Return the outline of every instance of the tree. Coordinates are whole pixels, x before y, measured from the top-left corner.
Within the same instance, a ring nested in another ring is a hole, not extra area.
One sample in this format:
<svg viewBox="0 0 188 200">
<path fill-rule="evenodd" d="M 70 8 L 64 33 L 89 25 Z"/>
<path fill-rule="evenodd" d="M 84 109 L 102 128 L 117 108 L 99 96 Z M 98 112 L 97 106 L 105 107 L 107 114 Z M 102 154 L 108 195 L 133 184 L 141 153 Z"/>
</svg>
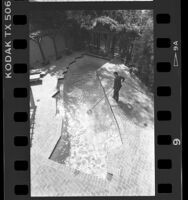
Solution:
<svg viewBox="0 0 188 200">
<path fill-rule="evenodd" d="M 139 77 L 151 91 L 153 91 L 154 75 L 154 64 L 153 45 L 153 21 L 150 19 L 148 19 L 144 29 L 143 28 L 142 34 L 139 40 L 135 41 L 134 52 L 134 54 L 132 62 L 138 70 L 138 75 Z"/>
<path fill-rule="evenodd" d="M 109 54 L 119 53 L 124 60 L 126 60 L 126 65 L 134 65 L 138 72 L 137 74 L 142 81 L 151 89 L 153 86 L 153 76 L 154 72 L 153 67 L 153 12 L 150 10 L 62 10 L 64 11 L 48 12 L 32 13 L 30 20 L 31 24 L 30 33 L 41 33 L 34 37 L 40 46 L 41 37 L 46 34 L 52 38 L 57 59 L 58 55 L 55 40 L 56 33 L 61 33 L 65 39 L 66 47 L 69 48 L 69 40 L 73 38 L 73 47 L 75 51 L 90 45 L 91 39 L 96 39 L 96 46 L 99 46 L 95 53 L 100 52 L 100 45 L 101 37 L 100 33 L 103 33 L 103 38 L 105 44 L 105 48 Z M 43 57 L 42 49 L 39 45 Z"/>
</svg>

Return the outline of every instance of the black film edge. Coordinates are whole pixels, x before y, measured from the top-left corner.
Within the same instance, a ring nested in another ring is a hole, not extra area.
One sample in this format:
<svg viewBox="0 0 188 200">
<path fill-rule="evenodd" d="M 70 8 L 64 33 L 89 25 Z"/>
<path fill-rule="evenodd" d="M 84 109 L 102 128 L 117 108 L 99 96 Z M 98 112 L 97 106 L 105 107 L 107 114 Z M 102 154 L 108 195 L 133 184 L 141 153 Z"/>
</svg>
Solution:
<svg viewBox="0 0 188 200">
<path fill-rule="evenodd" d="M 31 85 L 31 75 L 35 75 L 32 78 L 37 78 L 37 73 L 31 74 L 31 41 L 31 23 L 34 18 L 32 14 L 45 11 L 61 11 L 61 5 L 63 8 L 63 3 L 52 3 L 46 2 L 40 3 L 23 1 L 3 0 L 3 7 L 2 17 L 3 27 L 3 44 L 2 48 L 3 52 L 3 101 L 4 109 L 3 113 L 4 127 L 4 183 L 5 199 L 21 199 L 40 198 L 42 195 L 44 199 L 50 196 L 44 185 L 45 190 L 40 193 L 40 185 L 33 185 L 37 182 L 32 181 L 33 173 L 39 168 L 31 168 L 32 156 L 34 156 L 39 152 L 32 150 L 32 146 L 33 134 L 30 132 L 34 130 L 31 117 L 33 117 L 39 108 L 40 103 L 32 104 L 37 99 L 34 95 L 33 85 Z M 113 11 L 113 5 L 118 8 L 117 4 L 119 4 L 119 10 L 126 10 L 126 4 L 130 11 L 132 4 L 132 9 L 143 9 L 153 10 L 154 38 L 154 110 L 154 140 L 155 186 L 154 195 L 135 195 L 134 191 L 132 195 L 122 195 L 118 196 L 134 199 L 178 199 L 182 199 L 182 168 L 181 145 L 182 141 L 181 124 L 181 34 L 180 27 L 181 17 L 180 2 L 177 0 L 155 0 L 152 2 L 122 2 L 110 3 Z M 104 55 L 98 55 L 96 48 L 88 53 L 84 48 L 84 53 L 71 58 L 69 64 L 60 76 L 58 77 L 56 90 L 52 91 L 55 101 L 51 104 L 58 106 L 59 92 L 61 95 L 61 81 L 64 81 L 65 87 L 73 82 L 65 82 L 67 74 L 72 73 L 75 79 L 77 78 L 72 69 L 85 56 L 92 56 L 98 59 L 104 58 Z M 122 190 L 114 183 L 117 176 L 122 176 L 124 168 L 122 166 L 122 170 L 107 169 L 107 177 L 104 181 L 100 179 L 96 178 L 102 186 L 107 179 L 111 191 L 117 187 L 120 193 Z M 48 156 L 50 163 L 55 161 L 54 156 L 57 152 L 57 148 L 62 137 L 53 144 L 54 148 L 49 155 L 45 142 L 46 152 L 39 147 L 37 150 L 43 151 L 43 155 Z M 82 168 L 74 168 L 66 172 L 72 176 L 80 176 L 85 175 Z M 39 74 L 40 85 L 49 80 L 42 77 L 48 77 L 49 70 Z M 40 179 L 47 168 L 43 169 L 41 164 L 40 169 L 36 174 L 37 178 L 39 184 L 44 179 Z M 94 6 L 95 10 L 108 10 L 109 7 L 107 3 L 103 5 L 99 3 Z M 87 6 L 93 3 L 79 3 L 76 10 L 87 10 Z M 76 50 L 68 48 L 65 48 L 62 55 L 73 55 Z M 90 196 L 107 196 L 105 192 L 99 192 L 96 188 L 97 192 L 91 192 Z M 64 10 L 71 10 L 76 7 L 74 3 L 66 3 Z M 128 103 L 126 109 L 126 114 L 135 108 L 135 104 Z M 109 99 L 108 103 L 115 116 L 117 112 Z M 43 67 L 52 65 L 55 60 L 47 60 Z M 84 79 L 80 79 L 75 83 L 80 85 L 84 83 Z M 95 34 L 94 45 L 98 46 L 98 39 Z M 86 117 L 92 118 L 95 114 L 96 110 Z M 117 118 L 114 127 L 119 127 L 119 122 Z M 52 194 L 53 198 L 57 198 L 59 192 Z M 93 80 L 91 73 L 86 78 Z M 138 88 L 134 86 L 134 92 L 139 92 Z M 108 99 L 108 94 L 104 91 L 104 97 Z M 94 108 L 99 109 L 102 101 Z M 113 60 L 109 56 L 105 62 Z M 118 107 L 125 109 L 124 103 Z M 110 196 L 114 196 L 118 193 L 112 192 Z M 40 163 L 40 156 L 37 155 L 38 163 Z M 147 128 L 147 122 L 143 125 Z M 122 129 L 118 133 L 122 135 Z M 34 191 L 32 196 L 31 188 Z M 57 162 L 55 165 L 61 166 Z M 48 168 L 52 164 L 47 164 Z M 46 56 L 45 52 L 42 56 Z"/>
</svg>

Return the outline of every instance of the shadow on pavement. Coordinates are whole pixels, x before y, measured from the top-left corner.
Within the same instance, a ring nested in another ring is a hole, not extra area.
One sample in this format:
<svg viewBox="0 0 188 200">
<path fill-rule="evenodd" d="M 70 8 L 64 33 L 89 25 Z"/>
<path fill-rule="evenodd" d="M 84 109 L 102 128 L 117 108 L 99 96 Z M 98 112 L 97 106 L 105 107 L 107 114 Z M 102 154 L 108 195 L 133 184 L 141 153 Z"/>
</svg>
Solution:
<svg viewBox="0 0 188 200">
<path fill-rule="evenodd" d="M 133 109 L 132 105 L 128 103 L 125 103 L 121 101 L 119 101 L 118 104 L 121 109 L 125 114 L 126 116 L 128 116 L 126 115 L 131 116 L 131 113 Z"/>
<path fill-rule="evenodd" d="M 64 134 L 66 135 L 62 135 L 57 144 L 51 156 L 50 155 L 50 159 L 51 159 L 59 163 L 64 164 L 65 164 L 66 159 L 70 156 L 70 149 L 71 147 L 70 142 L 70 138 L 69 134 Z"/>
<path fill-rule="evenodd" d="M 123 101 L 119 101 L 118 104 L 119 108 L 124 112 L 125 116 L 127 116 L 132 122 L 138 126 L 142 127 L 146 127 L 147 125 L 147 120 L 144 120 L 146 119 L 142 116 L 141 116 L 139 112 L 134 110 L 134 108 L 131 104 L 122 102 Z"/>
</svg>

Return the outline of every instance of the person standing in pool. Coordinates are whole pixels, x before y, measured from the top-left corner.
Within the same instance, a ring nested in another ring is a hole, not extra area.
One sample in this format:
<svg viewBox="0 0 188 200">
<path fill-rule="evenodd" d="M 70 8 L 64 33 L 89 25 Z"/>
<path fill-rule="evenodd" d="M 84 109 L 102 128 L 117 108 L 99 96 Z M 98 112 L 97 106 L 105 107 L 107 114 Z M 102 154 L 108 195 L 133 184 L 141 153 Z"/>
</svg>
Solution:
<svg viewBox="0 0 188 200">
<path fill-rule="evenodd" d="M 115 76 L 114 83 L 113 89 L 114 89 L 113 97 L 116 101 L 117 103 L 119 100 L 119 92 L 122 86 L 122 82 L 126 81 L 125 80 L 125 78 L 121 76 L 119 76 L 117 72 L 114 72 L 114 78 Z"/>
</svg>

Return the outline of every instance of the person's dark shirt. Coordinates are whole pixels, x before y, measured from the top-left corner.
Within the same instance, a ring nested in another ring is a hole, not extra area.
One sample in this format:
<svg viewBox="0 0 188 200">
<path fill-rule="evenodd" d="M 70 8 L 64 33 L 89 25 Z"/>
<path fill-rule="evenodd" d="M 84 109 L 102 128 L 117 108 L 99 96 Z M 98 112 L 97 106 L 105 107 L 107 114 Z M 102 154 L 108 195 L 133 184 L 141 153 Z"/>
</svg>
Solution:
<svg viewBox="0 0 188 200">
<path fill-rule="evenodd" d="M 124 77 L 117 75 L 119 76 L 115 77 L 114 82 L 114 87 L 113 88 L 118 90 L 122 87 L 121 83 L 123 83 L 121 82 L 125 80 L 125 78 Z"/>
</svg>

